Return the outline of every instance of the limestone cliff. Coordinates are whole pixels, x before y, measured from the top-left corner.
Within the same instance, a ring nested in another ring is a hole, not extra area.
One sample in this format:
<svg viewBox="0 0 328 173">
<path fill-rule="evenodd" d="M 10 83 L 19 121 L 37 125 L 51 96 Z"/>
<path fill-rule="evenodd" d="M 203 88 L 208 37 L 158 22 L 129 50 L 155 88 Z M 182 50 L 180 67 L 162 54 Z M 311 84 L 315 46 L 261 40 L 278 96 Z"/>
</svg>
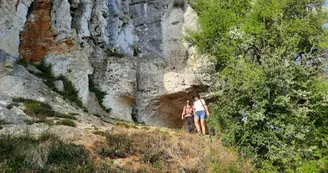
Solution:
<svg viewBox="0 0 328 173">
<path fill-rule="evenodd" d="M 14 0 L 10 1 L 0 0 L 0 58 L 3 62 L 0 66 L 4 70 L 0 76 L 0 97 L 25 97 L 31 99 L 45 100 L 47 102 L 53 102 L 54 95 L 43 95 L 44 92 L 35 89 L 45 87 L 40 80 L 28 77 L 29 80 L 41 82 L 23 86 L 24 75 L 32 75 L 21 66 L 14 64 L 11 70 L 5 72 L 5 62 L 15 62 L 20 58 L 33 62 L 43 61 L 52 65 L 52 70 L 55 76 L 64 76 L 73 83 L 83 104 L 91 113 L 131 121 L 136 121 L 159 126 L 177 127 L 181 126 L 180 114 L 186 99 L 191 99 L 192 92 L 204 92 L 208 86 L 212 85 L 211 74 L 215 73 L 215 63 L 205 56 L 197 55 L 196 49 L 183 39 L 186 31 L 196 29 L 197 16 L 188 3 L 182 0 Z M 105 93 L 102 103 L 105 108 L 112 108 L 109 114 L 101 110 L 93 93 L 89 91 L 90 79 L 95 86 Z M 32 94 L 23 94 L 29 90 L 33 90 Z M 17 78 L 16 74 L 23 74 Z M 16 80 L 20 84 L 18 89 Z"/>
</svg>

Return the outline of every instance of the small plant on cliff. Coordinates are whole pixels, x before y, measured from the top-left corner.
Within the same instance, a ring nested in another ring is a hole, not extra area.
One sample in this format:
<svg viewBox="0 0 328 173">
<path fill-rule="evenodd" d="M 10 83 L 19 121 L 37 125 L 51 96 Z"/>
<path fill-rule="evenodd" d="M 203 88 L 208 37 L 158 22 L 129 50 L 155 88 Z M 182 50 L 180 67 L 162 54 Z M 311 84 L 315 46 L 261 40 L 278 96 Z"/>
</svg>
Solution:
<svg viewBox="0 0 328 173">
<path fill-rule="evenodd" d="M 78 96 L 78 92 L 72 83 L 72 82 L 62 75 L 58 76 L 59 77 L 54 76 L 54 75 L 51 69 L 52 68 L 50 64 L 48 65 L 43 61 L 41 61 L 41 63 L 35 66 L 43 73 L 39 73 L 33 74 L 43 79 L 45 84 L 50 88 L 55 91 L 59 94 L 63 96 L 63 97 L 76 104 L 77 106 L 82 107 L 84 106 Z M 64 89 L 63 91 L 59 91 L 55 86 L 54 82 L 58 80 L 60 80 L 62 81 L 64 85 Z"/>
<path fill-rule="evenodd" d="M 62 125 L 74 127 L 76 126 L 74 122 L 74 121 L 67 119 L 63 119 L 65 120 L 61 120 L 56 123 L 58 125 Z"/>
<path fill-rule="evenodd" d="M 15 63 L 21 65 L 25 67 L 27 67 L 29 63 L 24 59 L 21 58 Z"/>
<path fill-rule="evenodd" d="M 0 125 L 1 125 L 10 124 L 8 123 L 4 120 L 0 120 Z"/>
<path fill-rule="evenodd" d="M 106 94 L 107 93 L 100 90 L 100 89 L 96 87 L 92 81 L 92 79 L 90 77 L 89 75 L 89 90 L 94 93 L 95 93 L 96 96 L 99 104 L 103 109 L 104 110 L 108 113 L 112 110 L 110 108 L 106 108 L 103 104 L 103 99 L 105 98 Z"/>
<path fill-rule="evenodd" d="M 184 8 L 185 4 L 185 0 L 173 0 L 173 7 L 176 8 Z"/>
<path fill-rule="evenodd" d="M 72 119 L 76 119 L 76 118 L 70 115 L 60 113 L 53 110 L 50 105 L 49 105 L 45 103 L 29 99 L 19 98 L 15 98 L 14 97 L 13 102 L 18 102 L 23 103 L 25 108 L 24 112 L 29 116 L 38 118 L 42 121 L 44 122 L 45 121 L 47 117 L 54 117 Z"/>
</svg>

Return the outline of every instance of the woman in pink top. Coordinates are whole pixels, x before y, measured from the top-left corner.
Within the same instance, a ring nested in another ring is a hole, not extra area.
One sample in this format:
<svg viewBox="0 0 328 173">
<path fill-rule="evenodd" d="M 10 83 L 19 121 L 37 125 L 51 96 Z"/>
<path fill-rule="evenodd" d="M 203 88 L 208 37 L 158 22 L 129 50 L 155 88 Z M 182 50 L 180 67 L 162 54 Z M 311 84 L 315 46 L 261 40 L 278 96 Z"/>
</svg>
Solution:
<svg viewBox="0 0 328 173">
<path fill-rule="evenodd" d="M 187 127 L 187 129 L 189 133 L 193 133 L 192 132 L 194 128 L 194 109 L 190 104 L 188 99 L 187 102 L 186 106 L 184 106 L 181 119 L 184 120 Z"/>
</svg>

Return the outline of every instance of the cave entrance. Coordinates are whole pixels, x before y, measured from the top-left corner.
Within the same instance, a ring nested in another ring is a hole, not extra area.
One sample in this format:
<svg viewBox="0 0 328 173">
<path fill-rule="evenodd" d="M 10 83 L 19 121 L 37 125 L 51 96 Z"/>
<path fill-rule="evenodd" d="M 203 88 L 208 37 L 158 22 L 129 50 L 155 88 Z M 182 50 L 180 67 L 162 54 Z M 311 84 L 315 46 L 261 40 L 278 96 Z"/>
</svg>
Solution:
<svg viewBox="0 0 328 173">
<path fill-rule="evenodd" d="M 159 102 L 160 100 L 159 109 L 159 114 L 161 118 L 161 121 L 164 121 L 167 127 L 172 128 L 182 128 L 183 124 L 183 119 L 182 121 L 181 116 L 182 112 L 187 100 L 190 100 L 191 104 L 194 100 L 192 98 L 193 94 L 203 92 L 207 90 L 207 88 L 193 87 L 191 90 L 187 91 L 183 91 L 166 95 L 161 96 Z"/>
</svg>

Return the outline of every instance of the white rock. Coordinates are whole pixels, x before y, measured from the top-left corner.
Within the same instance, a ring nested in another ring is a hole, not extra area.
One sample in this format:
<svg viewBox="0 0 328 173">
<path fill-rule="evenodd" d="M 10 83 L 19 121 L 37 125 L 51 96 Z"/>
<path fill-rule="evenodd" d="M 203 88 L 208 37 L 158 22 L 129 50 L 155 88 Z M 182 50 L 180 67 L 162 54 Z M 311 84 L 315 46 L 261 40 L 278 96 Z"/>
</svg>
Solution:
<svg viewBox="0 0 328 173">
<path fill-rule="evenodd" d="M 64 76 L 73 83 L 74 87 L 77 89 L 79 97 L 81 100 L 83 104 L 87 104 L 88 98 L 89 97 L 88 76 L 89 75 L 93 73 L 93 69 L 89 61 L 89 55 L 90 57 L 91 50 L 87 48 L 86 48 L 79 51 L 76 51 L 65 54 L 61 54 L 55 55 L 56 54 L 51 54 L 45 57 L 45 62 L 52 65 L 52 70 L 55 76 L 63 75 Z"/>
<path fill-rule="evenodd" d="M 19 55 L 18 49 L 20 41 L 19 38 L 19 33 L 24 30 L 24 26 L 26 19 L 28 8 L 33 0 L 25 0 L 23 1 L 19 1 L 16 8 L 16 1 L 2 1 L 1 0 L 2 4 L 0 7 L 0 49 L 1 49 L 10 54 L 14 56 L 18 57 Z"/>
<path fill-rule="evenodd" d="M 66 33 L 70 33 L 71 31 L 71 26 L 72 18 L 70 12 L 70 5 L 68 1 L 69 0 L 54 0 L 52 1 L 51 16 L 51 21 L 52 27 L 55 31 L 59 33 L 63 32 Z"/>
<path fill-rule="evenodd" d="M 56 80 L 54 83 L 57 90 L 62 92 L 63 90 L 64 92 L 64 84 L 62 80 Z"/>
</svg>

